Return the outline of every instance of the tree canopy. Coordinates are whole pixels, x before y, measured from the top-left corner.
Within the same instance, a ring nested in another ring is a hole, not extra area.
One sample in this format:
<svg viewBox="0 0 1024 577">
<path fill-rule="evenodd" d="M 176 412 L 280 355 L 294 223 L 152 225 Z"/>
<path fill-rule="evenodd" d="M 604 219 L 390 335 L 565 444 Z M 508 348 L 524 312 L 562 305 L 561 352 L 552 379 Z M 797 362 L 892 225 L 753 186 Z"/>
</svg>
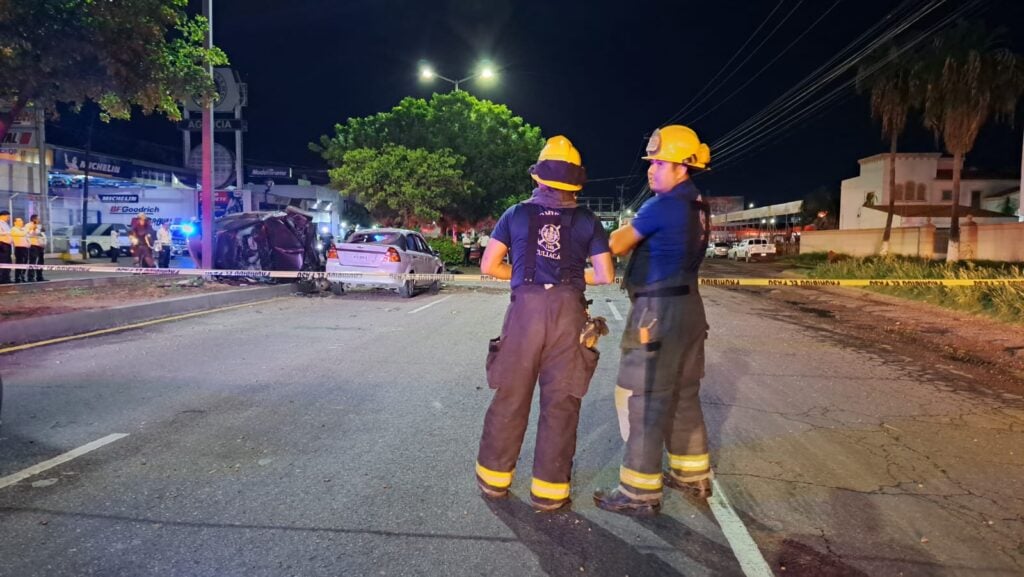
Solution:
<svg viewBox="0 0 1024 577">
<path fill-rule="evenodd" d="M 1024 89 L 1024 58 L 1002 45 L 1002 31 L 991 32 L 980 23 L 961 22 L 935 36 L 921 55 L 915 78 L 923 103 L 923 120 L 953 157 L 952 203 L 949 247 L 947 251 L 947 261 L 959 260 L 959 218 L 962 162 L 965 155 L 972 150 L 981 128 L 991 119 L 1012 125 L 1017 103 Z"/>
<path fill-rule="evenodd" d="M 398 145 L 386 144 L 380 149 L 360 148 L 347 151 L 342 158 L 341 166 L 329 170 L 332 183 L 344 194 L 356 194 L 376 218 L 388 221 L 399 219 L 402 225 L 408 227 L 415 224 L 437 220 L 467 198 L 470 193 L 470 183 L 465 180 L 462 169 L 465 159 L 447 150 L 431 151 L 420 148 L 412 149 Z"/>
<path fill-rule="evenodd" d="M 476 98 L 463 90 L 434 95 L 429 100 L 407 97 L 391 110 L 360 118 L 350 118 L 345 123 L 336 125 L 334 135 L 321 137 L 319 144 L 311 144 L 311 149 L 320 153 L 331 166 L 343 167 L 348 153 L 355 150 L 381 150 L 390 145 L 433 152 L 445 151 L 464 160 L 461 167 L 468 194 L 457 203 L 452 203 L 450 217 L 473 221 L 493 214 L 508 202 L 509 197 L 520 197 L 531 185 L 526 169 L 535 162 L 544 141 L 539 128 L 529 125 L 505 106 Z"/>
<path fill-rule="evenodd" d="M 213 97 L 217 91 L 205 67 L 228 64 L 226 56 L 220 49 L 205 50 L 203 42 L 207 26 L 206 18 L 188 16 L 185 12 L 188 0 L 0 0 L 0 98 L 9 102 L 12 111 L 0 115 L 0 138 L 7 131 L 12 117 L 30 103 L 38 109 L 53 112 L 58 101 L 80 105 L 87 100 L 98 102 L 104 119 L 130 117 L 132 106 L 138 106 L 145 112 L 160 112 L 174 119 L 179 117 L 178 103 L 191 96 Z"/>
</svg>

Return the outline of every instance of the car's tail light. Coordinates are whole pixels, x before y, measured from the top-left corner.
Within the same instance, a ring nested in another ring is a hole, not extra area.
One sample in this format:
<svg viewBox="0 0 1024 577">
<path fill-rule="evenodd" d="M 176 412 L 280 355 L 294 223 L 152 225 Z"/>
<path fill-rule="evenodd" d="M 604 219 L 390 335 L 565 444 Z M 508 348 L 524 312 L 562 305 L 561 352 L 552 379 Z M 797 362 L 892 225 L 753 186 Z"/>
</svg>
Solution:
<svg viewBox="0 0 1024 577">
<path fill-rule="evenodd" d="M 385 261 L 394 263 L 401 262 L 401 258 L 400 254 L 397 249 L 393 247 L 389 247 L 385 256 Z"/>
<path fill-rule="evenodd" d="M 337 259 L 338 257 L 337 249 L 335 247 L 331 247 L 328 251 L 327 254 L 327 258 L 330 259 Z"/>
</svg>

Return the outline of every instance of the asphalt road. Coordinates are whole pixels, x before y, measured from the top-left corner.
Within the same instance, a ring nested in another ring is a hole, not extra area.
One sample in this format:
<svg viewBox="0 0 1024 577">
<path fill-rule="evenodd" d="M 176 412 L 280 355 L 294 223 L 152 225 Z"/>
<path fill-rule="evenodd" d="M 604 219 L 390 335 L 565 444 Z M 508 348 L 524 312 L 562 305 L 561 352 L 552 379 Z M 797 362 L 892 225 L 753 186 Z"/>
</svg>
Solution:
<svg viewBox="0 0 1024 577">
<path fill-rule="evenodd" d="M 363 293 L 324 298 L 294 297 L 211 315 L 0 356 L 5 388 L 0 446 L 0 478 L 117 432 L 129 435 L 0 490 L 0 576 L 119 575 L 553 575 L 663 576 L 744 575 L 740 560 L 761 554 L 775 575 L 855 576 L 1024 575 L 1024 403 L 979 393 L 960 375 L 814 328 L 813 316 L 741 292 L 707 287 L 703 291 L 711 327 L 703 397 L 719 486 L 758 548 L 741 552 L 725 535 L 738 529 L 707 506 L 670 493 L 660 518 L 640 521 L 597 510 L 589 497 L 595 488 L 615 484 L 622 451 L 612 403 L 618 353 L 613 337 L 601 341 L 602 361 L 582 408 L 571 512 L 536 514 L 527 506 L 534 427 L 527 434 L 512 500 L 491 506 L 476 495 L 472 469 L 483 415 L 490 398 L 482 368 L 487 339 L 498 333 L 508 294 L 498 290 L 453 290 L 403 301 L 393 294 Z M 592 289 L 593 313 L 607 317 L 614 333 L 620 331 L 629 303 L 617 289 Z"/>
</svg>

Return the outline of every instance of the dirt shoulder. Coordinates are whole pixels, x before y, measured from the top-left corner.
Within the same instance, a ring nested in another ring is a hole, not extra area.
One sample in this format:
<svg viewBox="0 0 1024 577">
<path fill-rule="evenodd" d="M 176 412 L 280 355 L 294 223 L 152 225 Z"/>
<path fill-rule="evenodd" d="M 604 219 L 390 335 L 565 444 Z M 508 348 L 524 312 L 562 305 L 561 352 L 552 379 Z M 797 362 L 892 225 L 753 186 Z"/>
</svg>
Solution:
<svg viewBox="0 0 1024 577">
<path fill-rule="evenodd" d="M 1012 397 L 1024 394 L 1024 326 L 1010 324 L 982 316 L 947 309 L 925 303 L 859 289 L 837 288 L 784 288 L 775 289 L 746 289 L 750 293 L 804 313 L 802 317 L 808 326 L 860 341 L 881 353 L 912 359 L 927 366 L 957 375 L 982 392 L 1000 392 Z"/>
<path fill-rule="evenodd" d="M 106 284 L 99 286 L 62 286 L 57 282 L 51 287 L 39 286 L 30 291 L 8 292 L 0 295 L 0 322 L 85 310 L 94 310 L 168 299 L 233 290 L 241 287 L 221 283 L 199 282 L 189 279 L 141 276 L 121 279 L 115 284 Z"/>
</svg>

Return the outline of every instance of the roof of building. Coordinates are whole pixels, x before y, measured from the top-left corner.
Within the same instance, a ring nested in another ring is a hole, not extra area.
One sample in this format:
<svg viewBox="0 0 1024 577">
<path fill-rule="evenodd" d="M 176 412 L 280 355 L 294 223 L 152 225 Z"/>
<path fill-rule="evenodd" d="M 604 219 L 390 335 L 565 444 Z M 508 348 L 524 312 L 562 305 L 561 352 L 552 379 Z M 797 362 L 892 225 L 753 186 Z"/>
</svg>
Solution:
<svg viewBox="0 0 1024 577">
<path fill-rule="evenodd" d="M 915 158 L 936 159 L 943 157 L 943 153 L 931 152 L 900 152 L 896 154 L 897 159 Z M 890 153 L 882 153 L 863 158 L 858 161 L 859 164 L 866 164 L 888 159 L 890 157 Z"/>
<path fill-rule="evenodd" d="M 950 216 L 951 209 L 951 205 L 947 204 L 895 204 L 893 214 L 903 217 L 924 217 L 941 218 Z M 971 216 L 977 218 L 988 218 L 1007 217 L 1007 215 L 979 208 L 960 205 L 959 217 Z M 884 213 L 888 213 L 888 206 L 873 206 L 868 208 L 879 211 Z"/>
</svg>

